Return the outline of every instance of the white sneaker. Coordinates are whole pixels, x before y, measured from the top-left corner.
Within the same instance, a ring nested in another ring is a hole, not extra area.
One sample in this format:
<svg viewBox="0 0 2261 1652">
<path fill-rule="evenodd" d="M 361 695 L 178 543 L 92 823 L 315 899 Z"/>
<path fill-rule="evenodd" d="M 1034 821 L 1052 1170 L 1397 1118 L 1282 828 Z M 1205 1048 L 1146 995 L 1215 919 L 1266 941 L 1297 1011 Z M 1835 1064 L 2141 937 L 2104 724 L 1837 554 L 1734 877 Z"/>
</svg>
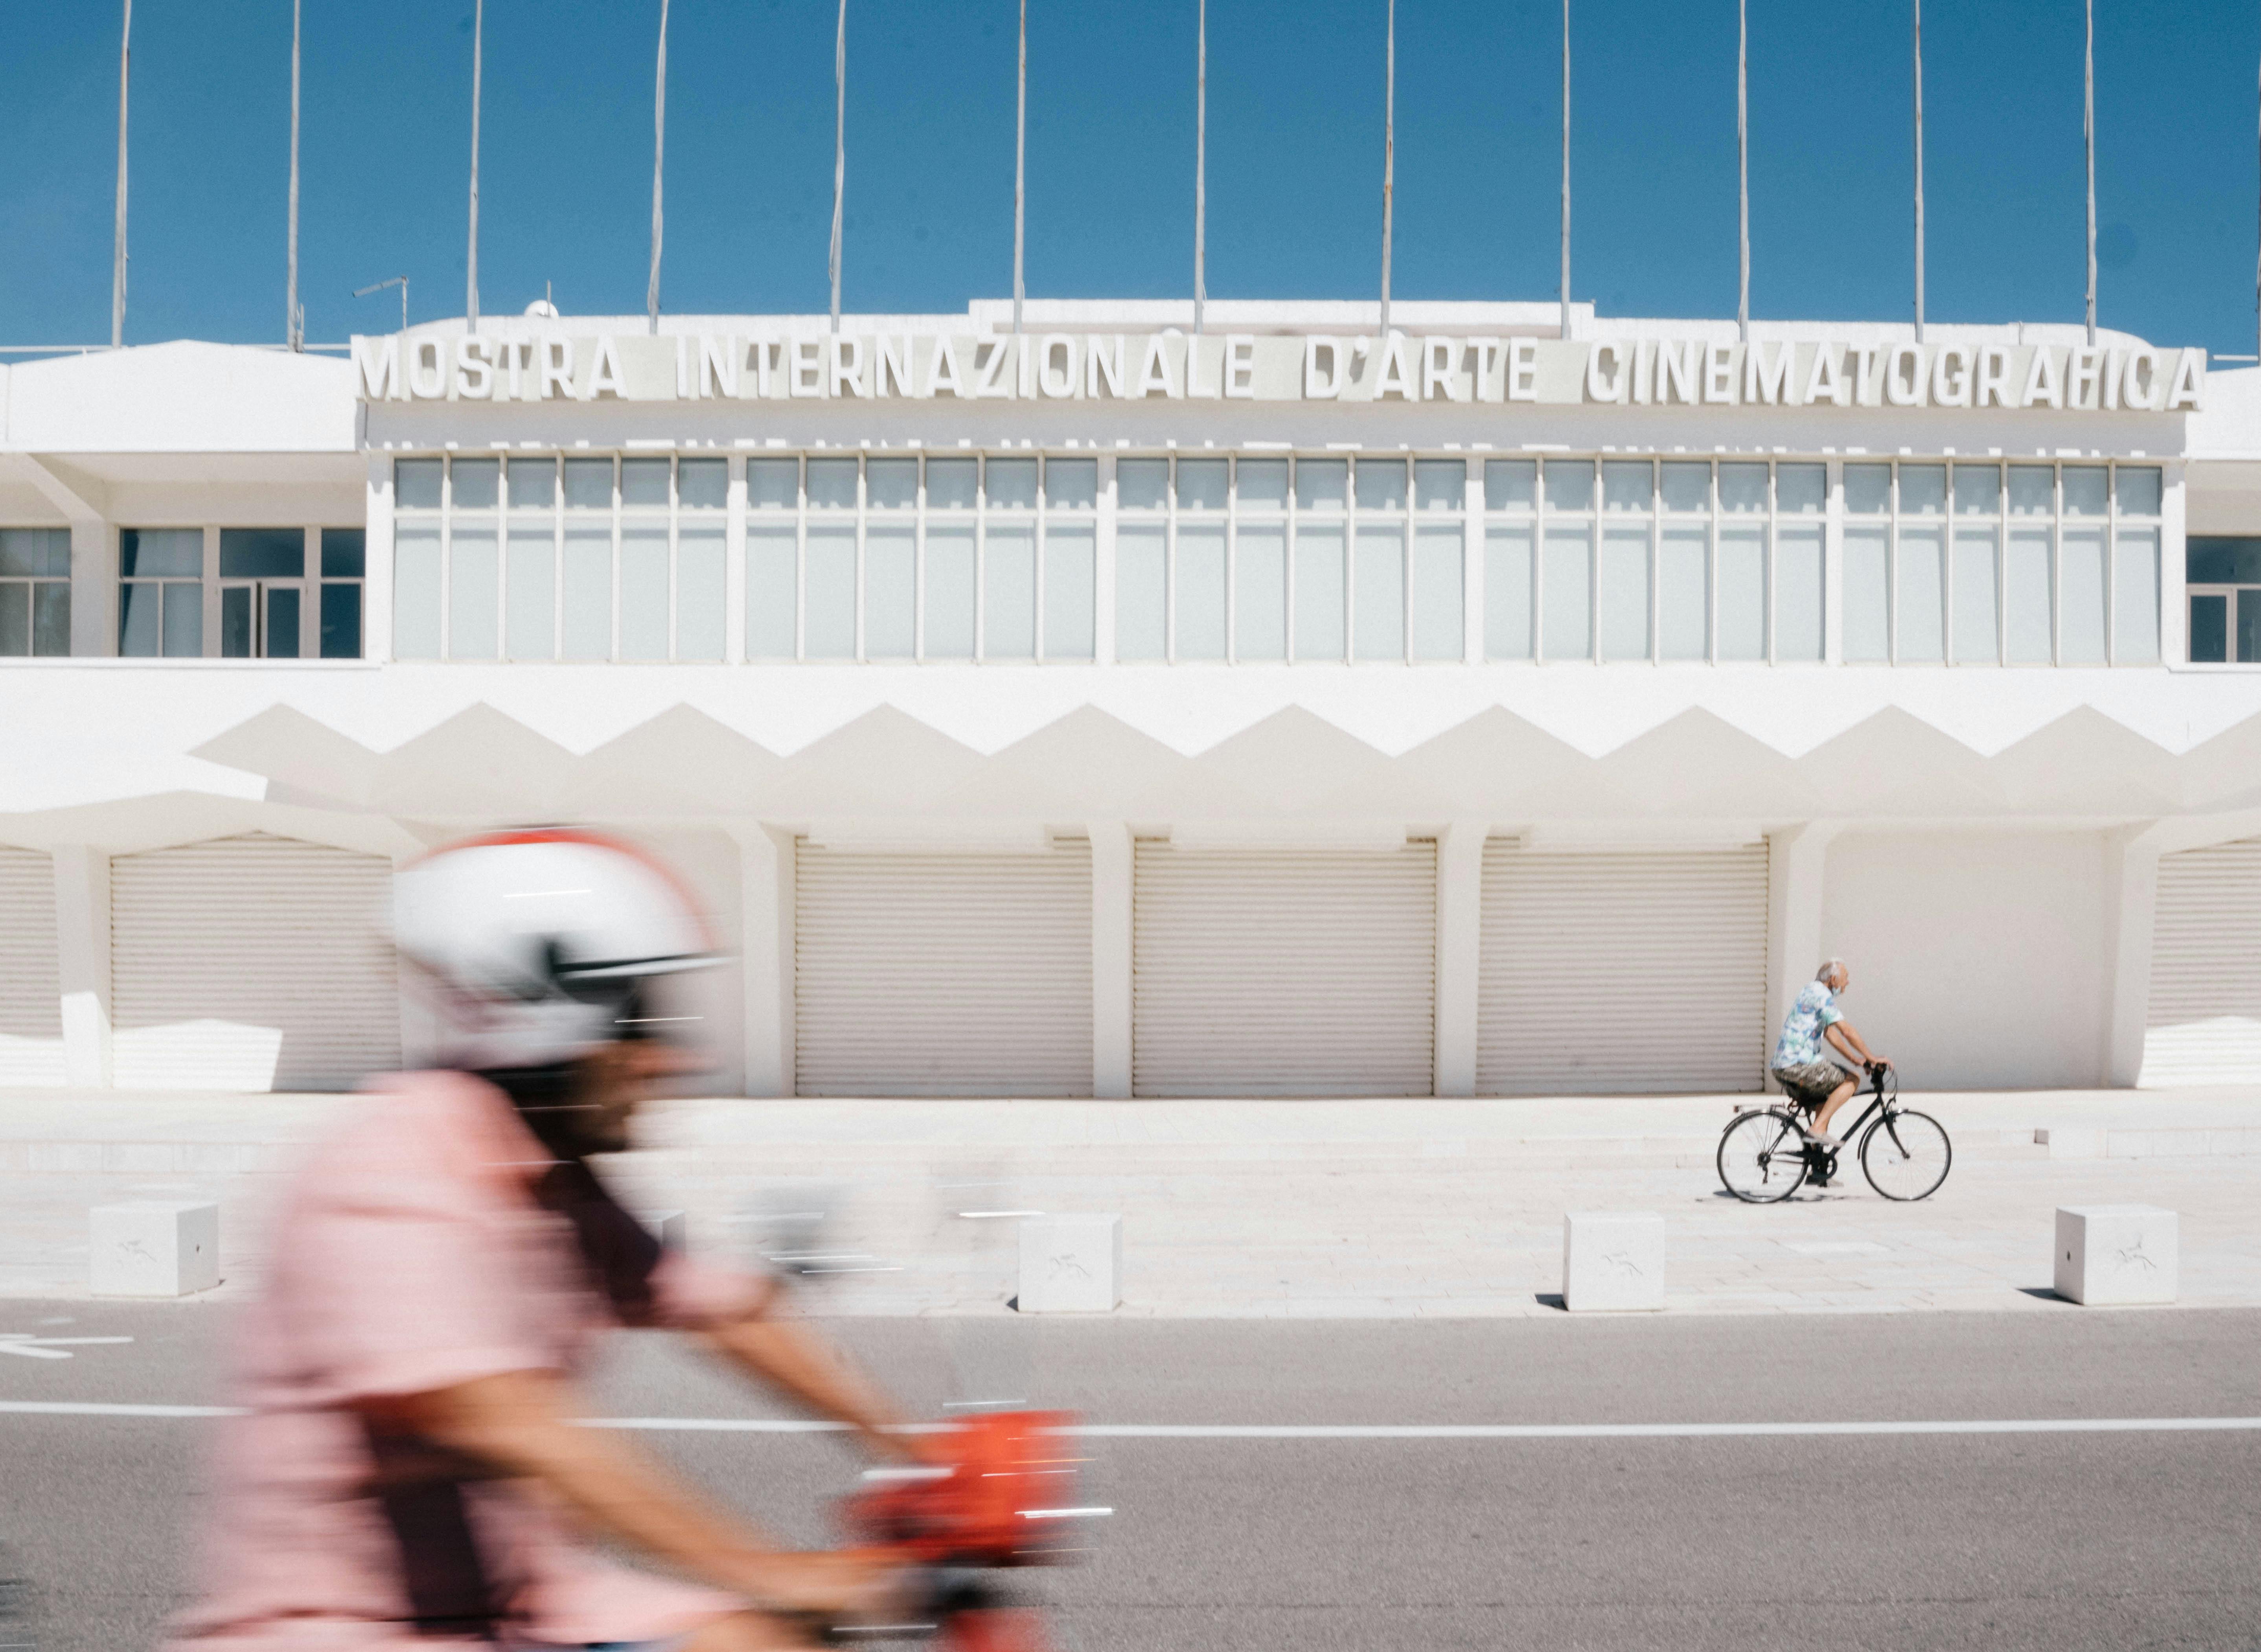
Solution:
<svg viewBox="0 0 2261 1652">
<path fill-rule="evenodd" d="M 1810 1138 L 1812 1143 L 1827 1150 L 1835 1151 L 1841 1149 L 1843 1144 L 1841 1139 L 1819 1131 L 1809 1131 Z"/>
</svg>

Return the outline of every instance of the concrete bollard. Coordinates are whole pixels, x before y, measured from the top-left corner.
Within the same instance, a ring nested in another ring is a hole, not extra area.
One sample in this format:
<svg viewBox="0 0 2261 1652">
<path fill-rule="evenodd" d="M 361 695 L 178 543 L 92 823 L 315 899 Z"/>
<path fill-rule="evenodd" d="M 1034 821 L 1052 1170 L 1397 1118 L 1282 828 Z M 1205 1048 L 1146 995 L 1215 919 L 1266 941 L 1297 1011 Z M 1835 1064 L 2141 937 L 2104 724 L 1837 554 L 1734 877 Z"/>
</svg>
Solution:
<svg viewBox="0 0 2261 1652">
<path fill-rule="evenodd" d="M 687 1216 L 681 1209 L 647 1212 L 643 1219 L 644 1225 L 667 1250 L 680 1252 L 687 1250 Z"/>
<path fill-rule="evenodd" d="M 2098 1128 L 2052 1126 L 2036 1129 L 2033 1134 L 2036 1144 L 2047 1146 L 2050 1160 L 2100 1159 L 2106 1154 L 2106 1131 Z"/>
<path fill-rule="evenodd" d="M 1565 1308 L 1571 1311 L 1643 1311 L 1662 1309 L 1664 1231 L 1662 1217 L 1652 1212 L 1568 1212 L 1564 1218 L 1563 1292 Z"/>
<path fill-rule="evenodd" d="M 1121 1217 L 1115 1214 L 1047 1215 L 1023 1220 L 1019 1226 L 1018 1310 L 1022 1312 L 1108 1312 L 1118 1305 L 1122 1247 Z"/>
<path fill-rule="evenodd" d="M 2168 1304 L 2176 1301 L 2178 1286 L 2178 1220 L 2175 1211 L 2143 1205 L 2060 1208 L 2056 1210 L 2054 1287 L 2058 1296 L 2086 1306 Z"/>
<path fill-rule="evenodd" d="M 218 1255 L 219 1210 L 216 1204 L 162 1202 L 130 1202 L 91 1209 L 90 1288 L 95 1296 L 176 1297 L 212 1289 L 220 1282 Z"/>
</svg>

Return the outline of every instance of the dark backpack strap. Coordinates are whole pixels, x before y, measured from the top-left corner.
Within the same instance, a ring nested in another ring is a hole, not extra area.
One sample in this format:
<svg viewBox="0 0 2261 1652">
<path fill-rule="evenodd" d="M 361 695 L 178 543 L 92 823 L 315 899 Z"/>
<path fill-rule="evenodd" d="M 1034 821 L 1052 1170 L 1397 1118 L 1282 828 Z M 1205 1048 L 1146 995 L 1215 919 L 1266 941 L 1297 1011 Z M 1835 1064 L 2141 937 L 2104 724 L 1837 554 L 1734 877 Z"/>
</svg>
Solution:
<svg viewBox="0 0 2261 1652">
<path fill-rule="evenodd" d="M 569 1221 L 592 1284 L 624 1323 L 641 1324 L 650 1320 L 653 1303 L 652 1277 L 664 1253 L 657 1239 L 620 1204 L 583 1160 L 558 1161 L 535 1185 L 537 1203 Z"/>
</svg>

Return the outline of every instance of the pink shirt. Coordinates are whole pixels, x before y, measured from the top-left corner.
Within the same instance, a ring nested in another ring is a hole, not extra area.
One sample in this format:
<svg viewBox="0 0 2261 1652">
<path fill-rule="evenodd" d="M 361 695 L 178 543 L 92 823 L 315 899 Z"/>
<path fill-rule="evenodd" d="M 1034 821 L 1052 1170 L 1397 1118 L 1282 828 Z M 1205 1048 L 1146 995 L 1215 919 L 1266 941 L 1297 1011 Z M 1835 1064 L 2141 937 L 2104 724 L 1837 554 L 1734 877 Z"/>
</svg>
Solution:
<svg viewBox="0 0 2261 1652">
<path fill-rule="evenodd" d="M 571 1224 L 537 1203 L 534 1186 L 554 1165 L 499 1090 L 461 1074 L 426 1073 L 384 1081 L 372 1102 L 304 1167 L 281 1207 L 264 1289 L 240 1326 L 235 1401 L 251 1413 L 222 1425 L 216 1495 L 207 1506 L 204 1598 L 177 1627 L 179 1649 L 434 1648 L 431 1620 L 460 1620 L 460 1641 L 478 1642 L 481 1601 L 499 1614 L 495 1634 L 508 1645 L 569 1646 L 680 1635 L 744 1605 L 729 1595 L 607 1566 L 585 1552 L 567 1512 L 534 1482 L 493 1479 L 426 1441 L 373 1436 L 358 1403 L 438 1390 L 490 1375 L 535 1370 L 574 1373 L 600 1332 L 624 1321 L 688 1328 L 757 1306 L 765 1289 L 757 1279 L 700 1268 L 670 1252 L 650 1275 L 649 1299 L 620 1305 L 599 1293 Z"/>
</svg>

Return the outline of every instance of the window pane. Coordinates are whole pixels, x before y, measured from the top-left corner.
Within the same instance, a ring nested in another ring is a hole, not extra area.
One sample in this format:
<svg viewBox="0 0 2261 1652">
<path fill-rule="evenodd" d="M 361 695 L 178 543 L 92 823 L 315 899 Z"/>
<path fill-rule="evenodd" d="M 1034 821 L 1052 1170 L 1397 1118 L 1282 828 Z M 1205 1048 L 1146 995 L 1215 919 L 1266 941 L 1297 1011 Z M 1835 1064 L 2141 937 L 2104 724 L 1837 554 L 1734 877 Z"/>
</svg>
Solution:
<svg viewBox="0 0 2261 1652">
<path fill-rule="evenodd" d="M 2190 600 L 2189 628 L 2189 659 L 2193 663 L 2226 663 L 2229 658 L 2229 598 L 2226 593 L 2193 594 Z"/>
<path fill-rule="evenodd" d="M 1403 510 L 1406 501 L 1406 464 L 1402 459 L 1358 459 L 1354 473 L 1357 507 L 1362 510 Z"/>
<path fill-rule="evenodd" d="M 453 461 L 451 507 L 456 510 L 480 510 L 495 508 L 499 503 L 500 482 L 500 460 L 490 458 L 479 459 L 459 458 Z"/>
<path fill-rule="evenodd" d="M 203 571 L 203 535 L 201 529 L 124 529 L 120 535 L 120 575 L 125 578 L 164 576 L 200 578 Z"/>
<path fill-rule="evenodd" d="M 1943 465 L 1903 465 L 1899 468 L 1899 508 L 1902 516 L 1944 514 L 1945 506 L 1946 469 Z"/>
<path fill-rule="evenodd" d="M 2047 527 L 2013 528 L 2009 535 L 2006 570 L 2006 656 L 2010 664 L 2046 664 L 2051 662 L 2052 615 L 2054 602 L 2051 532 Z M 2017 486 L 2013 470 L 2012 485 L 2013 498 Z"/>
<path fill-rule="evenodd" d="M 320 657 L 327 659 L 360 658 L 362 652 L 362 586 L 350 584 L 331 584 L 321 586 L 319 606 Z"/>
<path fill-rule="evenodd" d="M 1242 523 L 1237 532 L 1234 551 L 1234 655 L 1240 661 L 1278 661 L 1287 657 L 1287 543 L 1284 522 Z M 1243 462 L 1242 475 L 1245 488 L 1249 467 Z"/>
<path fill-rule="evenodd" d="M 513 525 L 507 535 L 506 650 L 511 659 L 548 659 L 555 657 L 555 546 L 549 528 L 520 528 Z"/>
<path fill-rule="evenodd" d="M 1821 528 L 1818 523 L 1779 528 L 1776 538 L 1775 659 L 1784 663 L 1820 661 L 1824 657 L 1824 567 Z M 1782 471 L 1777 471 L 1777 491 L 1779 496 Z"/>
<path fill-rule="evenodd" d="M 1944 536 L 1941 528 L 1901 528 L 1896 556 L 1897 614 L 1896 657 L 1899 663 L 1939 663 L 1944 658 Z"/>
<path fill-rule="evenodd" d="M 219 569 L 222 578 L 302 578 L 305 571 L 305 534 L 302 528 L 224 528 L 220 531 Z"/>
<path fill-rule="evenodd" d="M 1529 511 L 1535 508 L 1536 462 L 1528 460 L 1487 460 L 1483 468 L 1485 508 L 1493 511 Z"/>
<path fill-rule="evenodd" d="M 805 570 L 805 611 L 803 620 L 803 654 L 810 660 L 850 660 L 857 657 L 856 617 L 858 604 L 855 529 L 851 524 L 811 525 L 807 532 Z M 815 493 L 816 462 L 810 462 L 812 499 Z"/>
<path fill-rule="evenodd" d="M 1762 514 L 1768 510 L 1768 468 L 1764 463 L 1722 463 L 1718 468 L 1719 502 L 1721 513 L 1741 514 Z"/>
<path fill-rule="evenodd" d="M 326 528 L 320 530 L 320 572 L 324 578 L 361 578 L 365 573 L 365 530 L 362 528 Z"/>
<path fill-rule="evenodd" d="M 1847 528 L 1843 546 L 1842 658 L 1852 663 L 1884 663 L 1890 659 L 1890 597 L 1888 546 L 1884 527 Z"/>
<path fill-rule="evenodd" d="M 748 507 L 756 510 L 793 510 L 799 503 L 799 461 L 789 458 L 755 458 L 748 460 L 747 471 Z M 571 462 L 568 463 L 570 485 Z"/>
<path fill-rule="evenodd" d="M 567 458 L 563 463 L 563 500 L 568 510 L 610 510 L 614 503 L 613 462 L 608 458 Z"/>
<path fill-rule="evenodd" d="M 556 504 L 557 464 L 552 458 L 511 458 L 507 467 L 507 502 L 510 509 L 552 509 Z"/>
<path fill-rule="evenodd" d="M 2238 663 L 2261 663 L 2261 590 L 2246 589 L 2236 593 L 2235 623 L 2236 656 Z"/>
<path fill-rule="evenodd" d="M 1776 470 L 1776 514 L 1785 515 L 1816 515 L 1826 510 L 1827 470 L 1823 464 L 1778 464 Z"/>
<path fill-rule="evenodd" d="M 726 537 L 720 525 L 678 530 L 677 550 L 677 600 L 675 657 L 681 660 L 719 661 L 726 657 L 727 566 Z"/>
<path fill-rule="evenodd" d="M 2008 491 L 2008 506 L 2011 515 L 2045 516 L 2054 514 L 2053 488 L 2055 472 L 2048 466 L 2012 466 L 2009 470 Z"/>
<path fill-rule="evenodd" d="M 678 504 L 685 510 L 720 510 L 728 507 L 728 461 L 721 458 L 685 458 L 679 461 L 678 476 Z"/>
<path fill-rule="evenodd" d="M 223 588 L 220 593 L 220 657 L 236 658 L 253 657 L 255 651 L 253 645 L 255 586 L 238 585 Z"/>
<path fill-rule="evenodd" d="M 136 582 L 121 585 L 119 597 L 119 655 L 140 657 L 157 656 L 161 650 L 162 586 L 154 582 Z M 435 543 L 433 557 L 436 567 L 437 555 Z M 436 596 L 433 608 L 436 614 Z"/>
<path fill-rule="evenodd" d="M 1953 506 L 1956 516 L 1991 516 L 1999 513 L 2000 501 L 2000 471 L 1999 467 L 1957 464 L 1953 472 Z"/>
<path fill-rule="evenodd" d="M 2116 471 L 2119 510 L 2122 515 L 2157 516 L 2162 512 L 2162 470 L 2153 467 L 2121 466 Z"/>
<path fill-rule="evenodd" d="M 162 650 L 166 657 L 195 657 L 202 656 L 203 588 L 199 583 L 168 582 L 163 586 Z"/>
<path fill-rule="evenodd" d="M 395 532 L 393 655 L 399 659 L 435 659 L 441 657 L 441 557 L 440 535 L 436 527 L 401 526 Z M 154 587 L 138 587 L 139 595 L 154 598 Z M 144 651 L 130 648 L 126 652 Z"/>
<path fill-rule="evenodd" d="M 1485 656 L 1491 660 L 1529 660 L 1532 654 L 1532 528 L 1527 524 L 1489 527 L 1485 536 Z"/>
<path fill-rule="evenodd" d="M 928 459 L 926 469 L 927 504 L 932 509 L 972 509 L 976 504 L 979 478 L 977 461 L 972 458 Z"/>
<path fill-rule="evenodd" d="M 2062 534 L 2060 554 L 2061 600 L 2059 662 L 2064 664 L 2103 664 L 2106 661 L 2107 546 L 2101 527 L 2067 528 Z"/>
<path fill-rule="evenodd" d="M 807 501 L 810 510 L 850 510 L 857 507 L 858 462 L 851 458 L 809 458 L 807 466 Z"/>
<path fill-rule="evenodd" d="M 2063 508 L 2067 516 L 2103 517 L 2107 512 L 2107 501 L 2108 472 L 2103 466 L 2067 466 L 2062 470 Z"/>
<path fill-rule="evenodd" d="M 1845 509 L 1848 514 L 1859 516 L 1882 516 L 1890 514 L 1891 471 L 1889 464 L 1847 464 L 1842 471 Z"/>
<path fill-rule="evenodd" d="M 982 657 L 992 661 L 1034 659 L 1036 652 L 1036 535 L 1033 523 L 1001 525 L 993 519 L 984 536 Z"/>
<path fill-rule="evenodd" d="M 1349 472 L 1347 461 L 1338 459 L 1304 459 L 1296 461 L 1295 468 L 1296 499 L 1299 509 L 1342 509 L 1346 503 Z M 1299 642 L 1297 651 L 1300 657 L 1303 651 Z"/>
<path fill-rule="evenodd" d="M 1044 469 L 1045 504 L 1052 510 L 1087 510 L 1096 506 L 1097 466 L 1095 459 L 1047 459 Z"/>
<path fill-rule="evenodd" d="M 1999 661 L 1997 585 L 1999 573 L 1997 542 L 1993 530 L 1959 528 L 1953 541 L 1953 661 L 1958 664 L 1992 664 Z"/>
<path fill-rule="evenodd" d="M 1647 660 L 1650 652 L 1649 614 L 1650 592 L 1649 538 L 1646 529 L 1616 529 L 1604 532 L 1601 550 L 1600 625 L 1601 654 L 1604 660 Z"/>
<path fill-rule="evenodd" d="M 624 507 L 666 508 L 670 503 L 671 461 L 664 458 L 624 458 L 621 464 L 621 499 Z M 625 625 L 628 605 L 623 593 L 623 621 Z"/>
<path fill-rule="evenodd" d="M 1606 512 L 1647 514 L 1652 509 L 1653 467 L 1647 462 L 1604 462 L 1603 468 L 1604 506 Z"/>
<path fill-rule="evenodd" d="M 1449 661 L 1463 659 L 1466 652 L 1462 534 L 1456 526 L 1422 528 L 1415 536 L 1412 565 L 1412 650 L 1415 660 Z"/>
<path fill-rule="evenodd" d="M 499 568 L 496 531 L 491 522 L 456 527 L 450 535 L 449 596 L 449 657 L 455 659 L 492 659 L 499 657 Z"/>
<path fill-rule="evenodd" d="M 67 582 L 44 581 L 32 585 L 32 650 L 36 657 L 68 657 L 71 653 L 71 587 Z"/>
<path fill-rule="evenodd" d="M 1176 471 L 1176 503 L 1181 510 L 1222 510 L 1225 507 L 1228 482 L 1228 462 L 1220 458 L 1180 459 Z"/>
<path fill-rule="evenodd" d="M 1766 538 L 1764 529 L 1755 525 L 1722 526 L 1718 547 L 1718 658 L 1723 661 L 1757 661 L 1766 658 L 1767 614 Z M 1731 467 L 1721 465 L 1723 500 L 1726 486 L 1724 472 Z"/>
<path fill-rule="evenodd" d="M 870 659 L 909 659 L 915 652 L 915 535 L 910 523 L 874 525 L 866 528 L 865 551 L 864 613 L 865 655 Z"/>
<path fill-rule="evenodd" d="M 1594 468 L 1590 461 L 1549 460 L 1545 463 L 1546 506 L 1551 511 L 1581 512 L 1593 508 Z"/>
<path fill-rule="evenodd" d="M 1116 658 L 1128 661 L 1158 661 L 1166 657 L 1166 544 L 1161 526 L 1158 524 L 1121 528 L 1116 535 Z"/>
<path fill-rule="evenodd" d="M 1542 657 L 1548 661 L 1579 660 L 1591 658 L 1591 587 L 1590 530 L 1583 527 L 1552 526 L 1547 530 L 1542 578 L 1543 601 Z M 1548 464 L 1550 504 L 1554 486 L 1552 462 Z"/>
<path fill-rule="evenodd" d="M 68 578 L 70 572 L 68 529 L 0 528 L 0 575 Z"/>
<path fill-rule="evenodd" d="M 280 586 L 265 590 L 265 656 L 271 658 L 297 658 L 301 657 L 302 641 L 301 600 L 298 586 Z"/>
<path fill-rule="evenodd" d="M 987 468 L 987 502 L 992 509 L 1033 509 L 1037 504 L 1037 462 L 1033 458 L 991 458 Z"/>
<path fill-rule="evenodd" d="M 865 487 L 867 508 L 877 511 L 910 510 L 917 504 L 918 462 L 915 458 L 872 458 L 866 463 Z"/>
<path fill-rule="evenodd" d="M 1286 508 L 1288 485 L 1288 463 L 1285 458 L 1242 459 L 1238 463 L 1238 502 L 1244 511 L 1275 511 Z"/>
<path fill-rule="evenodd" d="M 1047 523 L 1044 538 L 1043 649 L 1047 659 L 1080 661 L 1094 658 L 1095 642 L 1095 526 L 1088 521 L 1061 522 L 1056 520 Z"/>
<path fill-rule="evenodd" d="M 29 657 L 32 641 L 31 587 L 27 582 L 0 582 L 0 657 Z"/>
<path fill-rule="evenodd" d="M 1367 661 L 1403 661 L 1407 655 L 1405 631 L 1406 607 L 1405 549 L 1403 528 L 1391 526 L 1361 526 L 1356 535 L 1353 627 L 1353 657 Z M 1367 462 L 1360 461 L 1363 504 L 1363 475 Z"/>
<path fill-rule="evenodd" d="M 1176 538 L 1176 560 L 1173 586 L 1174 623 L 1174 657 L 1180 661 L 1216 661 L 1226 657 L 1226 578 L 1225 530 L 1222 522 L 1181 523 Z"/>
<path fill-rule="evenodd" d="M 793 659 L 797 651 L 798 569 L 795 535 L 791 526 L 749 526 L 746 535 L 746 655 L 751 660 Z"/>
<path fill-rule="evenodd" d="M 1295 539 L 1292 656 L 1298 661 L 1342 661 L 1346 649 L 1346 581 L 1345 532 L 1339 524 L 1299 524 Z M 1305 465 L 1299 462 L 1297 470 L 1299 489 Z"/>
<path fill-rule="evenodd" d="M 2261 584 L 2261 539 L 2191 536 L 2187 541 L 2186 558 L 2186 581 L 2191 584 Z"/>
<path fill-rule="evenodd" d="M 439 509 L 441 503 L 442 461 L 428 459 L 398 459 L 395 464 L 395 497 L 397 509 Z"/>
<path fill-rule="evenodd" d="M 1457 511 L 1462 507 L 1467 492 L 1467 464 L 1458 460 L 1415 462 L 1415 499 L 1418 510 Z"/>
<path fill-rule="evenodd" d="M 663 523 L 624 523 L 621 534 L 619 558 L 619 658 L 633 661 L 657 661 L 668 659 L 671 606 L 667 530 Z"/>
<path fill-rule="evenodd" d="M 561 653 L 566 658 L 587 660 L 609 659 L 613 651 L 613 549 L 609 528 L 567 528 L 563 548 Z"/>
<path fill-rule="evenodd" d="M 924 601 L 922 657 L 928 659 L 971 660 L 974 657 L 976 573 L 974 530 L 970 525 L 930 526 L 925 536 Z M 935 467 L 930 463 L 930 488 Z"/>
<path fill-rule="evenodd" d="M 1662 509 L 1670 514 L 1708 514 L 1711 509 L 1712 466 L 1707 463 L 1667 462 L 1661 466 L 1661 489 Z"/>
<path fill-rule="evenodd" d="M 1160 510 L 1167 502 L 1168 467 L 1167 460 L 1148 458 L 1123 459 L 1116 463 L 1117 507 L 1125 510 Z"/>
<path fill-rule="evenodd" d="M 2159 660 L 2159 534 L 2157 528 L 2121 531 L 2114 564 L 2115 600 L 2113 653 L 2115 664 L 2157 664 Z"/>
<path fill-rule="evenodd" d="M 1710 637 L 1709 529 L 1705 524 L 1668 524 L 1662 530 L 1658 568 L 1658 624 L 1660 657 L 1668 661 L 1699 661 L 1708 659 Z"/>
</svg>

